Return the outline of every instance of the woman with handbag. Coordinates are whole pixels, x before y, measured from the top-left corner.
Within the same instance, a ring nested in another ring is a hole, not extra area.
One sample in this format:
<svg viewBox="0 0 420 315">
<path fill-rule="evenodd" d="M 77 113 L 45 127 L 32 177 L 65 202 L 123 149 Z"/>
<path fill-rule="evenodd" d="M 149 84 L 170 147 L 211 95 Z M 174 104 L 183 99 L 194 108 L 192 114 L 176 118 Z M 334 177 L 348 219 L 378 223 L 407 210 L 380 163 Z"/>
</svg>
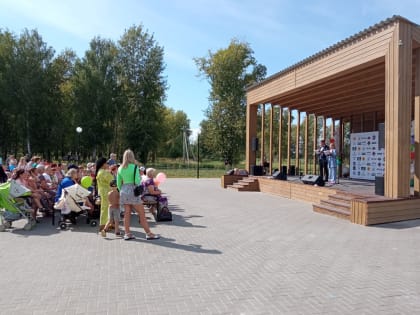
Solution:
<svg viewBox="0 0 420 315">
<path fill-rule="evenodd" d="M 107 158 L 102 157 L 97 160 L 96 165 L 96 183 L 97 193 L 100 197 L 101 206 L 100 211 L 100 216 L 99 231 L 103 237 L 107 234 L 104 228 L 108 220 L 108 205 L 109 207 L 108 198 L 108 194 L 111 189 L 109 183 L 114 179 L 113 175 L 109 171 L 109 166 L 107 163 Z"/>
<path fill-rule="evenodd" d="M 130 231 L 131 209 L 134 208 L 139 215 L 140 223 L 145 231 L 147 241 L 161 238 L 151 232 L 146 218 L 143 204 L 141 199 L 141 195 L 135 195 L 134 190 L 141 183 L 140 178 L 133 151 L 129 150 L 124 151 L 122 165 L 118 168 L 117 179 L 117 185 L 120 192 L 120 202 L 124 207 L 124 227 L 125 231 L 124 240 L 129 240 L 135 238 Z"/>
</svg>

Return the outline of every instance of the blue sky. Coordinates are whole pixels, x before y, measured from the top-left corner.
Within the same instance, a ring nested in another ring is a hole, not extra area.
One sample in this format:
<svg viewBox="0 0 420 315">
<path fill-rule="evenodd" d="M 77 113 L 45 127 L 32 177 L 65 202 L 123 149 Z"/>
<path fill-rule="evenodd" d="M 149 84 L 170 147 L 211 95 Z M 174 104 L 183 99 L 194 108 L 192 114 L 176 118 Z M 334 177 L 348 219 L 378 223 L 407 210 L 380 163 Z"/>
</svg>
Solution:
<svg viewBox="0 0 420 315">
<path fill-rule="evenodd" d="M 165 50 L 166 75 L 169 87 L 167 94 L 166 106 L 186 112 L 191 122 L 191 127 L 195 132 L 204 118 L 203 111 L 208 107 L 209 85 L 203 78 L 197 77 L 198 71 L 192 58 L 207 56 L 209 50 L 213 52 L 228 46 L 232 38 L 249 43 L 258 62 L 266 66 L 268 76 L 273 74 L 337 42 L 395 14 L 403 16 L 420 25 L 420 0 L 354 0 L 350 1 L 330 0 L 261 0 L 257 1 L 241 0 L 73 0 L 0 0 L 0 28 L 20 34 L 24 28 L 38 30 L 44 41 L 58 53 L 67 47 L 75 50 L 79 57 L 83 57 L 92 38 L 96 36 L 117 41 L 128 27 L 141 24 Z"/>
</svg>

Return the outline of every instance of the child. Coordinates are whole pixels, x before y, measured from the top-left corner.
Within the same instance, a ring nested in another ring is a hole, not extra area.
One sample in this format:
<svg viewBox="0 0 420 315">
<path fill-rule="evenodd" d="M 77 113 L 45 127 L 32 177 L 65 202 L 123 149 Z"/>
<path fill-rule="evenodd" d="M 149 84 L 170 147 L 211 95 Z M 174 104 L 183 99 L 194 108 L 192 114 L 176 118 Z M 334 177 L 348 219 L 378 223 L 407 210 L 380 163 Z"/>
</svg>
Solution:
<svg viewBox="0 0 420 315">
<path fill-rule="evenodd" d="M 105 238 L 107 229 L 113 224 L 115 225 L 115 234 L 116 236 L 120 236 L 121 234 L 119 230 L 120 208 L 120 197 L 119 192 L 117 188 L 117 182 L 115 179 L 110 182 L 111 191 L 108 194 L 108 200 L 109 204 L 108 211 L 108 220 L 105 226 L 101 231 L 101 236 Z"/>
</svg>

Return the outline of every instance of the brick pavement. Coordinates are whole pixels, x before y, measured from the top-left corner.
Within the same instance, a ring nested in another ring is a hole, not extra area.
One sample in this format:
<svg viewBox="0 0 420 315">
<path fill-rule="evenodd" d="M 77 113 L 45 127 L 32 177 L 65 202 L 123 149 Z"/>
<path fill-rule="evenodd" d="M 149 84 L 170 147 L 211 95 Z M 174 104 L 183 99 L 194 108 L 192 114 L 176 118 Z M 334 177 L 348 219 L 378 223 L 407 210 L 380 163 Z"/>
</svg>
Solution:
<svg viewBox="0 0 420 315">
<path fill-rule="evenodd" d="M 175 220 L 171 223 L 156 223 L 149 217 L 153 231 L 162 235 L 162 240 L 146 242 L 144 233 L 136 221 L 132 220 L 133 230 L 138 239 L 131 241 L 116 239 L 111 233 L 105 240 L 81 220 L 72 230 L 60 231 L 47 219 L 31 231 L 16 229 L 0 234 L 1 283 L 0 288 L 0 314 L 239 314 L 420 314 L 420 220 L 370 227 L 354 225 L 342 220 L 312 212 L 310 204 L 255 192 L 243 193 L 221 189 L 219 179 L 169 179 L 161 187 L 167 192 Z"/>
</svg>

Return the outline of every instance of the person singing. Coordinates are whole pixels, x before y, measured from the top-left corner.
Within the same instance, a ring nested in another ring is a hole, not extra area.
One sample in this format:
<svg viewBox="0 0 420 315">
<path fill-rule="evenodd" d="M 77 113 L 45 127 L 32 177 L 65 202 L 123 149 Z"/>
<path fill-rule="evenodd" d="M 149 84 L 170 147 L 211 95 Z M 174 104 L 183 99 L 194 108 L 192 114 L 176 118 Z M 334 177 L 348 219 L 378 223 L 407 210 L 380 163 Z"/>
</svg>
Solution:
<svg viewBox="0 0 420 315">
<path fill-rule="evenodd" d="M 324 181 L 324 182 L 328 182 L 329 175 L 328 170 L 328 162 L 326 152 L 329 151 L 329 147 L 330 146 L 326 145 L 325 140 L 321 140 L 320 145 L 320 147 L 316 150 L 316 154 L 318 155 L 320 174 L 319 174 Z"/>
</svg>

